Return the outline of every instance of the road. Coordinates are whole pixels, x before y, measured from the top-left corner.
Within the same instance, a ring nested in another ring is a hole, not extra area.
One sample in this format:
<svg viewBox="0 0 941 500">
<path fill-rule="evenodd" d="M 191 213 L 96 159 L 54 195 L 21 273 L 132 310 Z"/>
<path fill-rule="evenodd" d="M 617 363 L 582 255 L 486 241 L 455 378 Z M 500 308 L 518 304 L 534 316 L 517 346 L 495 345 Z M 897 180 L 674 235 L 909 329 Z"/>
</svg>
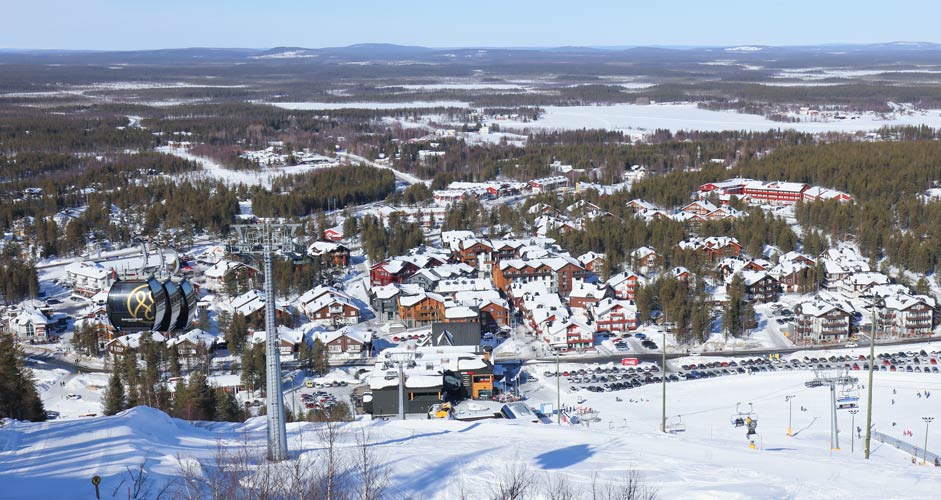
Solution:
<svg viewBox="0 0 941 500">
<path fill-rule="evenodd" d="M 354 163 L 363 163 L 369 166 L 390 170 L 392 171 L 397 179 L 410 185 L 420 183 L 430 185 L 431 181 L 419 179 L 412 175 L 402 172 L 380 163 L 374 162 L 358 155 L 350 153 L 337 153 L 337 158 L 345 158 Z"/>
</svg>

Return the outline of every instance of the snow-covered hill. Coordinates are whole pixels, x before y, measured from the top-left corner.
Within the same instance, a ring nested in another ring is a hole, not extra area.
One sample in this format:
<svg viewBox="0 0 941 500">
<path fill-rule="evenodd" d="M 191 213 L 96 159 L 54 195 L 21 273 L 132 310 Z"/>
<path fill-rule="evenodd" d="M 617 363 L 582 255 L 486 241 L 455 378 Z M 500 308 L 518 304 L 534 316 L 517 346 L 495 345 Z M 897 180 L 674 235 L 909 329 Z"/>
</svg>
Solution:
<svg viewBox="0 0 941 500">
<path fill-rule="evenodd" d="M 344 457 L 351 458 L 361 429 L 368 432 L 371 452 L 390 473 L 388 493 L 394 497 L 441 499 L 458 498 L 462 489 L 469 498 L 488 498 L 507 470 L 522 466 L 539 485 L 562 477 L 587 489 L 596 473 L 599 483 L 619 481 L 633 469 L 665 499 L 814 498 L 935 498 L 941 479 L 941 468 L 912 465 L 910 456 L 875 442 L 872 461 L 863 461 L 860 441 L 850 453 L 850 415 L 841 411 L 842 451 L 830 453 L 826 389 L 805 389 L 806 371 L 729 377 L 669 384 L 669 415 L 682 414 L 688 431 L 678 434 L 658 434 L 660 387 L 648 386 L 624 393 L 590 395 L 581 403 L 600 411 L 602 421 L 585 428 L 500 420 L 473 422 L 413 420 L 343 423 L 339 447 Z M 184 464 L 198 463 L 208 471 L 218 450 L 251 447 L 256 458 L 264 450 L 265 420 L 253 419 L 244 424 L 184 422 L 143 406 L 112 417 L 32 423 L 6 423 L 0 430 L 0 498 L 91 498 L 91 475 L 102 476 L 102 498 L 126 498 L 130 470 L 142 466 L 153 475 L 148 479 L 154 487 L 173 480 Z M 924 435 L 920 417 L 940 413 L 941 397 L 917 398 L 916 392 L 941 388 L 937 374 L 879 374 L 873 420 L 877 429 L 903 437 L 903 430 L 913 430 L 912 442 L 921 443 Z M 291 452 L 309 459 L 322 460 L 321 423 L 289 424 Z M 733 428 L 728 420 L 738 401 L 752 402 L 759 418 L 759 450 L 749 449 L 741 428 Z M 555 399 L 553 379 L 522 385 L 533 403 Z M 794 437 L 786 437 L 787 415 L 786 393 L 798 395 L 794 405 Z M 582 397 L 563 389 L 562 404 L 575 405 Z M 929 448 L 941 447 L 941 438 L 930 439 Z M 863 424 L 864 407 L 855 422 Z"/>
</svg>

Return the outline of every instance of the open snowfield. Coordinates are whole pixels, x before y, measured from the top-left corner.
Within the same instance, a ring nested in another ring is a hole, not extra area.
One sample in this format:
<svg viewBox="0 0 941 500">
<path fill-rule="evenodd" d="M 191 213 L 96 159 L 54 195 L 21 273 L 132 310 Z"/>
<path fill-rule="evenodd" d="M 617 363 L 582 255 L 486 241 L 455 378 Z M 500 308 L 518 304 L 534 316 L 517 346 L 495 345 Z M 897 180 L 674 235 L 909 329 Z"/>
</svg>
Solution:
<svg viewBox="0 0 941 500">
<path fill-rule="evenodd" d="M 202 165 L 202 170 L 185 175 L 190 176 L 203 176 L 223 181 L 228 185 L 233 185 L 243 184 L 249 186 L 262 186 L 267 189 L 271 188 L 272 180 L 278 177 L 308 172 L 317 169 L 336 165 L 312 165 L 306 164 L 290 166 L 272 167 L 265 168 L 259 171 L 241 170 L 231 170 L 209 158 L 192 154 L 184 149 L 166 146 L 156 147 L 156 151 L 176 156 L 190 161 L 194 161 Z"/>
<path fill-rule="evenodd" d="M 841 451 L 829 452 L 828 390 L 804 388 L 809 372 L 762 373 L 668 384 L 668 416 L 682 415 L 686 433 L 658 434 L 661 386 L 655 385 L 614 393 L 570 393 L 563 381 L 562 404 L 598 409 L 601 420 L 586 428 L 503 420 L 473 422 L 413 420 L 346 423 L 341 445 L 345 454 L 355 451 L 354 430 L 365 425 L 374 454 L 391 472 L 390 496 L 394 498 L 451 499 L 464 490 L 469 498 L 488 498 L 501 473 L 516 464 L 523 464 L 539 481 L 563 477 L 586 488 L 596 472 L 600 481 L 616 481 L 632 468 L 660 490 L 661 498 L 707 499 L 784 498 L 831 499 L 936 498 L 941 481 L 941 469 L 911 465 L 910 456 L 874 441 L 872 461 L 863 461 L 859 440 L 854 454 L 850 452 L 850 414 L 840 411 Z M 244 424 L 195 424 L 174 420 L 155 410 L 141 407 L 114 417 L 62 420 L 43 423 L 9 423 L 0 428 L 0 498 L 89 498 L 91 475 L 102 475 L 102 498 L 124 498 L 124 488 L 114 489 L 126 475 L 126 468 L 143 464 L 156 483 L 167 481 L 178 473 L 179 458 L 188 457 L 209 467 L 218 446 L 265 445 L 264 419 L 253 419 Z M 933 374 L 876 373 L 874 428 L 902 439 L 904 429 L 914 432 L 909 442 L 922 443 L 925 435 L 921 416 L 938 415 L 941 408 L 941 377 Z M 319 458 L 322 448 L 315 424 L 305 423 L 288 425 L 291 452 Z M 554 364 L 526 366 L 540 380 L 521 385 L 532 406 L 556 400 L 555 377 L 543 378 L 542 370 L 554 370 Z M 743 429 L 729 423 L 737 402 L 752 402 L 758 419 L 758 450 L 749 450 Z M 787 394 L 794 394 L 793 437 L 787 437 Z M 929 438 L 929 449 L 941 449 L 941 429 Z M 938 394 L 927 399 L 915 395 L 928 389 Z M 855 423 L 864 427 L 864 404 Z"/>
<path fill-rule="evenodd" d="M 695 103 L 663 104 L 641 105 L 623 104 L 605 106 L 544 106 L 545 113 L 539 120 L 527 122 L 515 120 L 493 120 L 503 129 L 561 130 L 582 129 L 599 129 L 618 130 L 634 134 L 652 132 L 657 129 L 718 131 L 733 130 L 766 131 L 770 129 L 792 129 L 810 133 L 834 131 L 850 132 L 876 130 L 885 126 L 918 125 L 922 124 L 937 128 L 941 126 L 941 112 L 933 110 L 911 115 L 904 114 L 892 115 L 892 119 L 884 119 L 879 115 L 872 113 L 860 115 L 858 119 L 835 120 L 824 122 L 781 123 L 769 120 L 761 116 L 730 111 L 715 111 L 698 108 Z"/>
<path fill-rule="evenodd" d="M 347 109 L 380 109 L 378 110 L 409 108 L 435 108 L 452 107 L 463 108 L 468 107 L 468 103 L 460 101 L 415 101 L 411 102 L 302 102 L 273 102 L 263 103 L 284 109 L 297 110 L 324 110 Z"/>
</svg>

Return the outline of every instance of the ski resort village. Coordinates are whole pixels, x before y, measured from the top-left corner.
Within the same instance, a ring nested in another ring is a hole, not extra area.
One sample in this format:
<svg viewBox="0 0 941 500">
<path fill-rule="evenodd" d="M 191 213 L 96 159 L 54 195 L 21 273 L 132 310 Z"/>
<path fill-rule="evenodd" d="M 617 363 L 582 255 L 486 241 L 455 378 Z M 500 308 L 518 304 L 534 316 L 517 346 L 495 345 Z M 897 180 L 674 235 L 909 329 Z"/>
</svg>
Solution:
<svg viewBox="0 0 941 500">
<path fill-rule="evenodd" d="M 0 51 L 0 499 L 544 500 L 941 499 L 941 336 L 941 46 L 929 44 L 504 48 L 493 29 L 474 28 L 475 49 L 373 44 L 326 48 Z M 345 24 L 329 19 L 282 30 L 298 36 Z M 385 27 L 440 26 L 389 14 Z M 203 11 L 196 4 L 168 11 L 182 19 Z M 201 46 L 182 28 L 171 37 Z M 117 20 L 136 38 L 148 31 Z M 261 11 L 246 27 L 271 20 Z"/>
</svg>

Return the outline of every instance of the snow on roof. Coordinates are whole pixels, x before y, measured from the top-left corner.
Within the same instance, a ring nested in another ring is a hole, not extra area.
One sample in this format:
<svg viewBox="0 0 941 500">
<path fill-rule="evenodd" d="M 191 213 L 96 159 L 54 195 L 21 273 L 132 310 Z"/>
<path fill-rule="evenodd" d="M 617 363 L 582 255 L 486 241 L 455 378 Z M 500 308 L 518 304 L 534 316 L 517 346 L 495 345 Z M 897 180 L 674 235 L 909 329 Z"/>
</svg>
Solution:
<svg viewBox="0 0 941 500">
<path fill-rule="evenodd" d="M 445 309 L 445 319 L 460 319 L 475 318 L 480 315 L 475 311 L 469 307 L 463 306 L 453 306 Z"/>
<path fill-rule="evenodd" d="M 836 305 L 830 303 L 819 299 L 815 299 L 817 300 L 802 302 L 796 306 L 799 310 L 799 313 L 803 315 L 808 315 L 818 317 L 826 314 L 832 311 L 839 309 Z"/>
<path fill-rule="evenodd" d="M 373 287 L 371 290 L 374 295 L 379 299 L 384 300 L 394 297 L 400 293 L 400 289 L 394 284 L 391 283 L 383 286 Z"/>
<path fill-rule="evenodd" d="M 404 307 L 410 307 L 419 303 L 427 298 L 439 302 L 444 303 L 445 301 L 444 297 L 435 293 L 421 292 L 414 295 L 407 295 L 399 298 L 399 304 Z"/>
<path fill-rule="evenodd" d="M 312 336 L 315 338 L 319 338 L 324 344 L 332 342 L 341 337 L 346 337 L 359 343 L 364 344 L 371 341 L 373 336 L 372 332 L 361 328 L 347 326 L 334 331 L 315 330 Z"/>
<path fill-rule="evenodd" d="M 151 339 L 155 342 L 164 342 L 166 339 L 160 332 L 140 332 L 136 333 L 131 333 L 123 336 L 117 337 L 108 343 L 118 343 L 126 347 L 135 349 L 139 347 L 142 335 L 149 333 Z"/>
<path fill-rule="evenodd" d="M 762 271 L 750 271 L 746 270 L 741 272 L 742 279 L 745 286 L 749 286 L 753 285 L 766 278 L 769 277 L 769 273 Z"/>
<path fill-rule="evenodd" d="M 646 201 L 638 198 L 639 199 L 634 199 L 627 203 L 630 205 L 636 206 L 643 210 L 656 210 L 659 208 L 654 204 Z"/>
<path fill-rule="evenodd" d="M 194 344 L 202 344 L 208 347 L 214 345 L 218 340 L 217 336 L 199 329 L 195 329 L 181 335 L 168 339 L 166 342 L 168 346 L 174 346 L 183 342 L 187 341 Z"/>
<path fill-rule="evenodd" d="M 477 291 L 494 290 L 494 285 L 492 280 L 484 278 L 458 278 L 460 279 L 443 280 L 438 282 L 436 288 L 437 292 L 443 294 L 450 294 L 468 291 Z"/>
<path fill-rule="evenodd" d="M 918 304 L 922 304 L 933 308 L 935 305 L 935 301 L 933 298 L 923 295 L 916 295 L 898 294 L 893 296 L 885 297 L 884 300 L 885 307 L 889 309 L 900 310 L 898 311 L 906 310 Z"/>
<path fill-rule="evenodd" d="M 656 251 L 650 247 L 645 246 L 638 248 L 631 253 L 632 257 L 639 259 L 644 259 L 651 255 L 655 255 Z"/>
<path fill-rule="evenodd" d="M 346 302 L 352 302 L 353 298 L 347 294 L 330 286 L 320 285 L 307 291 L 295 300 L 295 303 L 305 305 L 316 301 L 322 299 L 326 296 L 333 297 Z"/>
<path fill-rule="evenodd" d="M 576 258 L 583 266 L 588 264 L 596 260 L 605 258 L 604 254 L 594 253 L 596 252 L 589 251 Z"/>
<path fill-rule="evenodd" d="M 46 325 L 49 323 L 49 319 L 41 312 L 39 310 L 30 308 L 19 313 L 13 320 L 15 324 L 22 326 L 32 323 L 34 325 Z"/>
<path fill-rule="evenodd" d="M 346 247 L 338 243 L 323 241 L 317 241 L 309 245 L 307 250 L 309 255 L 316 256 L 327 254 L 342 249 L 346 249 Z"/>
<path fill-rule="evenodd" d="M 585 283 L 585 280 L 577 279 L 572 282 L 572 289 L 569 295 L 570 298 L 587 298 L 599 300 L 607 294 L 608 288 L 606 284 Z"/>
<path fill-rule="evenodd" d="M 109 271 L 107 270 L 99 264 L 92 262 L 77 262 L 67 265 L 65 269 L 67 273 L 94 279 L 105 279 L 108 275 Z"/>
<path fill-rule="evenodd" d="M 277 334 L 279 339 L 294 344 L 298 344 L 306 337 L 302 331 L 293 329 L 279 325 L 277 328 Z M 256 344 L 262 343 L 266 341 L 267 335 L 266 331 L 256 331 L 251 334 L 251 343 Z"/>
<path fill-rule="evenodd" d="M 228 260 L 221 260 L 207 269 L 204 273 L 205 277 L 216 279 L 222 279 L 230 270 L 245 266 L 242 263 Z"/>
<path fill-rule="evenodd" d="M 629 300 L 622 300 L 607 298 L 600 301 L 595 305 L 594 312 L 596 318 L 600 318 L 603 317 L 609 313 L 621 309 L 626 310 L 630 313 L 636 313 L 637 311 L 635 303 Z"/>
<path fill-rule="evenodd" d="M 862 286 L 884 285 L 889 283 L 889 278 L 884 274 L 876 272 L 861 272 L 859 273 L 855 273 L 849 278 L 851 283 L 855 285 Z"/>
</svg>

